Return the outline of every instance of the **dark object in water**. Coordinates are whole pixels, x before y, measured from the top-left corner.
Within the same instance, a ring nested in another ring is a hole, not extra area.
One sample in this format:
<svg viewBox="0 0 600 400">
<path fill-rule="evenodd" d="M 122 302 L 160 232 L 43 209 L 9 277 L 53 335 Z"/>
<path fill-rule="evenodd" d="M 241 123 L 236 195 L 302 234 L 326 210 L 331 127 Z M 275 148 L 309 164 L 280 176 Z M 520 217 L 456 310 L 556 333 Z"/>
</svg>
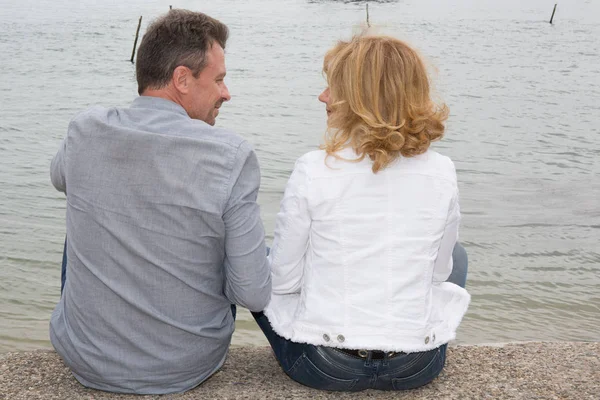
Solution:
<svg viewBox="0 0 600 400">
<path fill-rule="evenodd" d="M 553 20 L 555 13 L 557 5 L 558 4 L 555 4 L 552 14 L 551 18 L 549 22 L 551 25 L 553 22 Z"/>
</svg>

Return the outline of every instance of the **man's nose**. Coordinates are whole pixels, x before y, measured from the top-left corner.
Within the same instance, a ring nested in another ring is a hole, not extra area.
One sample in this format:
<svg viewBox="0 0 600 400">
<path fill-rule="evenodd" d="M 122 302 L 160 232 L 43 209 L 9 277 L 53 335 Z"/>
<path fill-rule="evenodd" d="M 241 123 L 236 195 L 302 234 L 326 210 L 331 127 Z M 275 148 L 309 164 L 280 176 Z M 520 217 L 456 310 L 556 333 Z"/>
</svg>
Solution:
<svg viewBox="0 0 600 400">
<path fill-rule="evenodd" d="M 229 101 L 231 98 L 231 96 L 227 87 L 228 86 L 224 86 L 224 88 L 221 94 L 223 101 Z"/>
</svg>

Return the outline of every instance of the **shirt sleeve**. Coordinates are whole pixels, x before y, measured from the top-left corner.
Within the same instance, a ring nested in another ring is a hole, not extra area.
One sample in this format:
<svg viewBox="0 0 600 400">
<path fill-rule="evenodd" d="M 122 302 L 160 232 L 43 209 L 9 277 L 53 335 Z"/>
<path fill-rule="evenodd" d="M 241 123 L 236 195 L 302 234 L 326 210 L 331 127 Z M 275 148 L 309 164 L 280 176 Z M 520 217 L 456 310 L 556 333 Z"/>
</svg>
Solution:
<svg viewBox="0 0 600 400">
<path fill-rule="evenodd" d="M 451 203 L 449 211 L 449 214 L 438 252 L 437 258 L 434 265 L 433 278 L 433 283 L 438 284 L 446 281 L 452 272 L 453 266 L 452 253 L 455 245 L 458 240 L 458 235 L 460 219 L 460 210 L 458 198 L 458 191 L 456 191 Z"/>
<path fill-rule="evenodd" d="M 285 190 L 284 196 L 276 220 L 273 245 L 270 255 L 274 294 L 288 294 L 300 292 L 307 250 L 309 242 L 309 234 L 311 223 L 307 195 L 308 178 L 305 163 L 299 160 L 296 164 Z"/>
<path fill-rule="evenodd" d="M 266 255 L 266 246 L 264 240 L 265 233 L 260 216 L 260 209 L 256 201 L 260 185 L 260 171 L 257 157 L 247 142 L 243 142 L 238 149 L 231 177 L 231 191 L 224 211 L 223 218 L 225 226 L 225 284 L 224 293 L 231 302 L 254 311 L 262 311 L 269 302 L 271 293 L 271 282 L 270 269 Z"/>
<path fill-rule="evenodd" d="M 59 191 L 66 193 L 66 178 L 65 174 L 66 168 L 66 154 L 67 138 L 65 137 L 62 142 L 57 153 L 51 162 L 50 173 L 51 181 L 54 187 Z"/>
</svg>

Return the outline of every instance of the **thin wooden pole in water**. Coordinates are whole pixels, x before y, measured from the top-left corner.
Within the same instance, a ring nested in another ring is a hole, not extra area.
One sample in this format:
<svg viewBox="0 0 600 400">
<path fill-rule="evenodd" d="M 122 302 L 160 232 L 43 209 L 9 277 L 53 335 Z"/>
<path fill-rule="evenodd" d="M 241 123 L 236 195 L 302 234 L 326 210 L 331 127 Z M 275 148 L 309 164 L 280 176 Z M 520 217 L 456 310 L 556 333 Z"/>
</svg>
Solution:
<svg viewBox="0 0 600 400">
<path fill-rule="evenodd" d="M 142 20 L 142 16 L 140 16 L 137 28 L 135 37 L 134 44 L 131 57 L 130 62 L 133 63 L 138 39 L 140 29 Z"/>
<path fill-rule="evenodd" d="M 555 13 L 557 5 L 557 2 L 554 7 L 550 21 L 549 21 L 551 25 L 553 22 L 553 20 Z"/>
<path fill-rule="evenodd" d="M 367 2 L 366 7 L 366 18 L 367 26 L 370 27 L 369 16 L 369 5 Z"/>
</svg>

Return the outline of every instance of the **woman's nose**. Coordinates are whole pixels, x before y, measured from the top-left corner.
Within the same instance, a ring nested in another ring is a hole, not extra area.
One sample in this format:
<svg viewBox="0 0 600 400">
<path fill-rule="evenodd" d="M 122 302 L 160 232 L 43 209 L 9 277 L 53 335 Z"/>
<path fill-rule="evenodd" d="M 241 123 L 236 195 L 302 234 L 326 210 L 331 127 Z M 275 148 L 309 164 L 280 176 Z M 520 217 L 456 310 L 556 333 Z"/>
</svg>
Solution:
<svg viewBox="0 0 600 400">
<path fill-rule="evenodd" d="M 324 102 L 322 103 L 327 103 L 329 99 L 329 88 L 326 88 L 318 97 L 319 101 Z"/>
</svg>

